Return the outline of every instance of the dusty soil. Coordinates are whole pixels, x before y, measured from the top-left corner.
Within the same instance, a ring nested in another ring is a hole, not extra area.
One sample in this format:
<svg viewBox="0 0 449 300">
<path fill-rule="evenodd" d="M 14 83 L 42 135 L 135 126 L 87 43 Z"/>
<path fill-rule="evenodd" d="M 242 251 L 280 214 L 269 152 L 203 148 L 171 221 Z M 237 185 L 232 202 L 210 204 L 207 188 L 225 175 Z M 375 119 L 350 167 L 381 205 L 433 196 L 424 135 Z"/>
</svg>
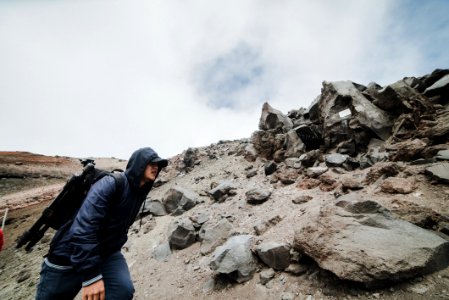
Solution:
<svg viewBox="0 0 449 300">
<path fill-rule="evenodd" d="M 292 200 L 301 195 L 311 196 L 314 201 L 334 201 L 336 189 L 324 191 L 318 187 L 307 189 L 299 188 L 297 184 L 308 179 L 302 173 L 294 184 L 270 183 L 271 176 L 265 176 L 263 169 L 264 161 L 258 159 L 254 162 L 248 162 L 241 156 L 233 155 L 240 141 L 212 145 L 199 150 L 199 164 L 187 173 L 176 169 L 182 159 L 181 155 L 173 157 L 170 165 L 160 176 L 166 183 L 150 192 L 150 198 L 161 200 L 170 187 L 177 185 L 196 191 L 200 195 L 201 203 L 181 216 L 144 217 L 142 229 L 136 221 L 130 231 L 129 240 L 123 250 L 129 266 L 136 290 L 135 299 L 449 299 L 449 268 L 421 277 L 377 289 L 367 289 L 358 284 L 340 281 L 331 273 L 321 269 L 312 261 L 305 259 L 307 272 L 299 276 L 279 271 L 269 283 L 261 285 L 259 281 L 259 272 L 248 282 L 237 284 L 213 273 L 209 267 L 210 255 L 201 255 L 199 241 L 186 249 L 173 251 L 166 261 L 158 261 L 152 257 L 153 249 L 162 242 L 167 240 L 167 226 L 175 219 L 193 216 L 199 213 L 207 213 L 210 221 L 228 218 L 234 226 L 233 232 L 253 234 L 260 241 L 272 241 L 292 243 L 296 220 L 301 217 L 303 204 L 294 204 Z M 48 233 L 32 252 L 14 249 L 14 240 L 33 223 L 50 199 L 50 195 L 55 195 L 66 179 L 42 187 L 24 183 L 22 191 L 16 187 L 0 191 L 0 213 L 6 205 L 11 208 L 5 230 L 7 247 L 0 253 L 0 299 L 32 299 L 39 279 L 39 272 L 42 256 L 46 253 L 52 233 Z M 380 203 L 400 217 L 431 230 L 438 230 L 438 219 L 449 215 L 449 186 L 433 182 L 423 173 L 424 166 L 406 166 L 398 176 L 416 178 L 416 190 L 409 194 L 387 194 L 380 190 L 381 179 L 353 193 Z M 214 202 L 207 194 L 214 182 L 218 183 L 223 180 L 230 180 L 238 187 L 236 195 L 221 203 Z M 261 187 L 272 190 L 271 199 L 260 205 L 251 205 L 245 202 L 245 192 L 253 187 Z M 345 171 L 337 168 L 329 171 L 329 175 L 338 181 L 346 175 L 361 181 L 365 177 L 368 170 Z M 260 221 L 268 220 L 278 216 L 281 221 L 261 235 L 256 236 L 253 226 Z M 125 162 L 108 159 L 102 159 L 102 167 L 124 167 Z M 246 178 L 247 169 L 251 167 L 258 172 L 254 177 Z M 21 203 L 34 197 L 38 200 L 33 205 Z M 267 268 L 260 262 L 259 271 Z"/>
</svg>

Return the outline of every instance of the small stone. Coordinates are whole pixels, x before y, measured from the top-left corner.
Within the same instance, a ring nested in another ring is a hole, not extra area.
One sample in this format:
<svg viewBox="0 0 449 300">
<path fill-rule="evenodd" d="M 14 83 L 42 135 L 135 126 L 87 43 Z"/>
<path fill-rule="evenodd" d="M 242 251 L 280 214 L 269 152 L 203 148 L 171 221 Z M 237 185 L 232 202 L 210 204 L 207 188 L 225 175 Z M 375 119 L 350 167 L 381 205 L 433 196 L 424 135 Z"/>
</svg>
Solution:
<svg viewBox="0 0 449 300">
<path fill-rule="evenodd" d="M 262 271 L 259 276 L 261 285 L 264 285 L 270 281 L 275 276 L 275 272 L 274 270 L 270 268 Z"/>
<path fill-rule="evenodd" d="M 295 296 L 293 293 L 289 292 L 283 292 L 281 295 L 281 300 L 292 300 L 296 297 Z"/>
<path fill-rule="evenodd" d="M 301 195 L 294 199 L 292 199 L 292 202 L 295 204 L 302 204 L 307 202 L 313 199 L 313 197 L 308 195 Z"/>
<path fill-rule="evenodd" d="M 372 296 L 377 299 L 380 299 L 380 293 L 374 293 Z"/>
</svg>

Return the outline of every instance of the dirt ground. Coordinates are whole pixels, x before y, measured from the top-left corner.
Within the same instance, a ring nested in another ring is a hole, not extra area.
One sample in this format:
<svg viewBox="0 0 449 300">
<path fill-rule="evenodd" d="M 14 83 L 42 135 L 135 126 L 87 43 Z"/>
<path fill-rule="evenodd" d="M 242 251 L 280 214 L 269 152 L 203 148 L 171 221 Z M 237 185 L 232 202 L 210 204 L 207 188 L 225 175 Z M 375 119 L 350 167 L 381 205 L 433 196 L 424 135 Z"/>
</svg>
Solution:
<svg viewBox="0 0 449 300">
<path fill-rule="evenodd" d="M 297 183 L 305 179 L 304 175 L 299 176 L 294 184 L 270 183 L 270 178 L 263 173 L 264 160 L 249 162 L 231 150 L 239 146 L 239 142 L 229 142 L 200 149 L 199 162 L 190 172 L 176 170 L 182 156 L 172 157 L 170 166 L 160 175 L 166 183 L 152 190 L 149 196 L 153 199 L 162 200 L 169 188 L 176 185 L 191 189 L 199 194 L 201 203 L 180 216 L 167 215 L 162 217 L 146 216 L 141 229 L 137 221 L 130 230 L 129 240 L 122 250 L 128 262 L 136 291 L 134 299 L 351 299 L 449 299 L 449 268 L 424 276 L 376 289 L 367 289 L 359 284 L 341 281 L 331 273 L 321 269 L 312 260 L 304 260 L 308 270 L 300 276 L 278 271 L 273 279 L 265 285 L 260 284 L 259 274 L 267 267 L 260 263 L 258 271 L 252 279 L 242 284 L 235 283 L 213 273 L 209 266 L 211 254 L 205 255 L 200 254 L 200 241 L 183 250 L 176 250 L 164 261 L 158 261 L 153 256 L 153 248 L 167 240 L 168 225 L 176 219 L 206 213 L 210 220 L 228 219 L 233 224 L 233 234 L 253 234 L 257 241 L 272 241 L 292 243 L 295 229 L 295 220 L 301 217 L 302 204 L 294 204 L 291 200 L 300 195 L 309 195 L 316 201 L 335 201 L 335 190 L 323 191 L 319 188 L 307 189 L 298 188 Z M 33 299 L 38 280 L 42 256 L 46 253 L 52 233 L 48 233 L 30 254 L 14 248 L 16 238 L 31 225 L 65 181 L 51 182 L 43 187 L 25 184 L 22 191 L 16 187 L 8 191 L 1 187 L 0 200 L 0 214 L 6 205 L 15 208 L 10 212 L 5 230 L 6 240 L 5 248 L 0 254 L 0 299 Z M 376 201 L 403 219 L 435 229 L 426 222 L 436 214 L 440 216 L 449 216 L 449 186 L 433 182 L 423 174 L 423 166 L 407 166 L 400 175 L 415 178 L 417 189 L 411 194 L 387 194 L 380 191 L 381 180 L 352 193 Z M 223 180 L 232 181 L 237 187 L 237 194 L 222 203 L 215 203 L 207 194 L 213 184 Z M 262 187 L 272 191 L 271 199 L 260 205 L 251 205 L 245 202 L 245 192 L 253 187 Z M 260 236 L 255 234 L 254 227 L 259 221 L 269 220 L 277 216 L 281 220 Z M 365 177 L 367 170 L 348 171 L 340 170 L 330 170 L 332 176 L 338 178 L 345 175 L 360 179 Z M 124 167 L 125 162 L 105 159 L 102 166 Z M 246 178 L 247 169 L 251 167 L 258 172 L 254 177 Z M 21 207 L 22 200 L 34 197 L 37 201 Z"/>
</svg>

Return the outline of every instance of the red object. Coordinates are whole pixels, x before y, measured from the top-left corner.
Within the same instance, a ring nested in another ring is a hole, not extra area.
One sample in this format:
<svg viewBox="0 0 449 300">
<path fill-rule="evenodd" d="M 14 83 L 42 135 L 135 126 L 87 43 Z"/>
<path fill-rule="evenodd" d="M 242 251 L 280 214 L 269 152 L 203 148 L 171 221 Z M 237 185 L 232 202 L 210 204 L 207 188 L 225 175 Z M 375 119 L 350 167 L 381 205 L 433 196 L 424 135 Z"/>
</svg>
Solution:
<svg viewBox="0 0 449 300">
<path fill-rule="evenodd" d="M 4 238 L 3 231 L 0 227 L 0 251 L 1 251 L 4 244 Z"/>
</svg>

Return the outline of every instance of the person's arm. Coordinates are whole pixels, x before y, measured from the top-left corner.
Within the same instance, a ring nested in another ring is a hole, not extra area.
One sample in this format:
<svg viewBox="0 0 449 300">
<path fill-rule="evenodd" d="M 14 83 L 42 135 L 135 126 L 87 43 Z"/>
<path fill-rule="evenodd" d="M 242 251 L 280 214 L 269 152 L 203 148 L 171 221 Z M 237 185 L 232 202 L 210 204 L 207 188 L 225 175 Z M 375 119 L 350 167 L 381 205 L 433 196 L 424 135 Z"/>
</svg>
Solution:
<svg viewBox="0 0 449 300">
<path fill-rule="evenodd" d="M 101 225 L 106 216 L 108 209 L 108 202 L 112 197 L 115 191 L 116 187 L 114 178 L 110 176 L 106 176 L 95 183 L 88 193 L 75 219 L 71 229 L 73 236 L 72 243 L 74 247 L 71 260 L 76 270 L 82 274 L 83 280 L 83 292 L 85 287 L 91 286 L 94 283 L 102 279 L 101 268 L 101 261 L 99 249 L 98 232 Z"/>
</svg>

